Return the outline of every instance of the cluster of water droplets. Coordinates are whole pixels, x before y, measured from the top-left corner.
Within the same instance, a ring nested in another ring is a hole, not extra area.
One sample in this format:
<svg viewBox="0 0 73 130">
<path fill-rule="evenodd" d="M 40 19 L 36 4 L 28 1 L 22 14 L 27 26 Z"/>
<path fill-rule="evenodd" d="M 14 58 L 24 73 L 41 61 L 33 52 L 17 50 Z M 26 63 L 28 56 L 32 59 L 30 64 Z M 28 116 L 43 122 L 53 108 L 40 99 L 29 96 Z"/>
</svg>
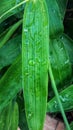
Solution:
<svg viewBox="0 0 73 130">
<path fill-rule="evenodd" d="M 61 96 L 59 96 L 62 103 L 68 102 L 69 100 L 69 95 L 66 94 L 65 96 L 59 95 Z M 59 105 L 56 99 L 54 102 L 54 108 L 57 109 L 59 108 Z"/>
<path fill-rule="evenodd" d="M 62 102 L 65 103 L 67 101 L 69 101 L 69 96 L 67 94 L 64 96 L 59 95 L 61 96 L 59 96 Z"/>
</svg>

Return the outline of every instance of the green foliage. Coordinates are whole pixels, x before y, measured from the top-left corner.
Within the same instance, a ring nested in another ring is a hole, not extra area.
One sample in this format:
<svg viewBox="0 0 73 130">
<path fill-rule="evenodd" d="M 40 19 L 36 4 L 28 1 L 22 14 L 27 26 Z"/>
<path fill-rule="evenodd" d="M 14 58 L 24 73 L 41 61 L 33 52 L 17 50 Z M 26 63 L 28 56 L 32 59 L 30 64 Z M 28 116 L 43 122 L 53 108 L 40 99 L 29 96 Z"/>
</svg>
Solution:
<svg viewBox="0 0 73 130">
<path fill-rule="evenodd" d="M 24 0 L 2 0 L 0 3 L 0 60 L 0 130 L 16 130 L 18 125 L 23 130 L 25 129 L 28 130 L 28 126 L 30 130 L 42 130 L 46 112 L 56 113 L 61 112 L 65 122 L 67 128 L 65 129 L 69 130 L 73 128 L 73 124 L 70 124 L 70 128 L 64 112 L 65 111 L 73 111 L 73 73 L 73 40 L 70 38 L 73 38 L 73 21 L 69 19 L 67 20 L 66 18 L 70 17 L 69 14 L 65 16 L 66 8 L 68 3 L 68 8 L 72 8 L 73 1 L 71 0 L 33 0 L 29 1 L 29 0 L 22 1 Z M 47 22 L 49 16 L 49 27 L 47 31 L 48 20 Z M 49 96 L 48 100 L 47 104 L 47 96 Z M 47 105 L 47 111 L 45 110 Z M 49 79 L 49 83 L 47 82 Z M 25 5 L 26 2 L 26 7 Z M 48 48 L 49 45 L 49 50 Z M 49 78 L 50 75 L 50 80 Z"/>
<path fill-rule="evenodd" d="M 70 86 L 69 86 L 60 92 L 59 95 L 61 101 L 64 109 L 66 111 L 72 111 L 73 109 L 73 93 L 72 95 L 73 91 L 73 85 L 72 85 Z M 54 97 L 48 102 L 47 107 L 47 111 L 50 112 L 56 112 L 60 111 L 59 105 L 57 101 L 56 97 Z"/>
<path fill-rule="evenodd" d="M 9 65 L 13 63 L 17 56 L 20 54 L 21 50 L 21 36 L 17 36 L 11 39 L 1 48 L 0 49 L 0 70 L 4 67 Z"/>
<path fill-rule="evenodd" d="M 46 0 L 48 8 L 49 22 L 49 29 L 50 35 L 49 33 L 50 37 L 51 38 L 55 38 L 59 36 L 63 31 L 63 22 L 61 18 L 61 16 L 58 5 L 56 1 L 57 0 Z"/>
<path fill-rule="evenodd" d="M 15 97 L 18 92 L 22 89 L 22 83 L 21 85 L 22 81 L 21 83 L 22 77 L 21 73 L 20 75 L 21 69 L 21 65 L 19 66 L 18 62 L 19 64 L 21 62 L 20 58 L 21 59 L 20 55 L 16 60 L 9 68 L 3 76 L 0 81 L 0 111 L 2 111 L 2 110 L 6 105 L 7 107 L 7 105 L 10 101 L 11 100 Z M 20 69 L 18 68 L 20 67 Z"/>
<path fill-rule="evenodd" d="M 59 88 L 60 89 L 61 89 L 65 86 L 62 85 L 66 85 L 67 79 L 68 78 L 70 77 L 71 78 L 72 71 L 72 67 L 70 61 L 68 51 L 67 51 L 65 46 L 64 43 L 64 36 L 62 37 L 61 35 L 62 38 L 51 39 L 50 42 L 50 60 L 51 64 L 54 77 L 55 81 Z M 63 41 L 62 39 L 63 37 Z M 66 38 L 65 39 L 66 41 Z"/>
<path fill-rule="evenodd" d="M 10 9 L 17 5 L 18 4 L 24 0 L 11 0 L 5 1 L 7 0 L 2 0 L 0 3 L 1 6 L 0 11 L 0 17 Z M 24 7 L 24 5 L 20 6 L 19 8 L 15 8 L 17 9 L 11 11 L 1 19 L 0 18 L 0 22 L 1 24 L 4 20 L 13 15 L 17 15 L 15 16 L 20 18 L 21 17 L 23 13 Z M 19 16 L 20 14 L 21 16 Z M 18 14 L 19 14 L 19 15 L 18 16 Z"/>
<path fill-rule="evenodd" d="M 64 15 L 65 15 L 66 8 L 68 1 L 69 0 L 56 0 L 59 7 L 59 12 L 60 10 L 62 21 L 64 19 Z"/>
<path fill-rule="evenodd" d="M 18 124 L 18 116 L 19 118 L 18 114 L 19 115 L 18 111 L 18 107 L 17 103 L 13 102 L 15 101 L 9 101 L 11 102 L 7 105 L 9 106 L 5 106 L 7 107 L 1 111 L 3 112 L 0 112 L 0 129 L 3 130 L 7 129 L 8 130 L 17 130 Z"/>
</svg>

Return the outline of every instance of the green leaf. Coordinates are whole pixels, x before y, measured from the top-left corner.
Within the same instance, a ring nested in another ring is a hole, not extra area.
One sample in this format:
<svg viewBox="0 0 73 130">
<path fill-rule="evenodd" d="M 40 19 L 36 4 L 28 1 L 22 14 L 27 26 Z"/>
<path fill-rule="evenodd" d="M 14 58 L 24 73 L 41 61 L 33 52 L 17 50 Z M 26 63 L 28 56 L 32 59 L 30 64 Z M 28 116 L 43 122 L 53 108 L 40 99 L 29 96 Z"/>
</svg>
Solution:
<svg viewBox="0 0 73 130">
<path fill-rule="evenodd" d="M 65 14 L 68 1 L 69 0 L 56 0 L 58 4 L 61 15 L 62 20 L 64 20 L 64 16 Z"/>
<path fill-rule="evenodd" d="M 58 86 L 58 89 L 62 89 L 65 84 L 66 86 L 67 80 L 68 79 L 70 79 L 72 74 L 72 68 L 69 57 L 68 53 L 64 45 L 64 40 L 60 40 L 60 38 L 55 38 L 57 39 L 50 40 L 50 61 L 54 77 L 55 81 Z"/>
<path fill-rule="evenodd" d="M 73 65 L 73 41 L 70 37 L 65 34 L 63 34 L 62 36 L 61 34 L 60 41 L 64 43 L 66 49 L 69 55 L 69 58 L 72 65 Z"/>
<path fill-rule="evenodd" d="M 17 103 L 14 102 L 14 104 L 11 100 L 10 103 L 4 108 L 0 114 L 0 129 L 3 130 L 17 130 L 18 124 L 18 108 Z"/>
<path fill-rule="evenodd" d="M 49 30 L 48 15 L 48 11 L 47 6 L 45 2 L 45 0 L 33 0 L 28 2 L 26 7 L 25 8 L 23 20 L 23 24 L 22 41 L 22 71 L 23 81 L 22 79 L 24 95 L 25 105 L 26 116 L 28 124 L 29 129 L 32 130 L 42 130 L 43 128 L 46 112 L 47 98 L 48 80 L 48 60 L 49 54 L 48 56 L 49 50 Z M 44 37 L 45 35 L 45 39 Z"/>
<path fill-rule="evenodd" d="M 15 101 L 14 106 L 13 110 L 11 106 L 11 108 L 12 110 L 10 114 L 10 124 L 11 122 L 9 130 L 17 130 L 18 126 L 19 118 L 18 105 Z"/>
<path fill-rule="evenodd" d="M 49 25 L 50 29 L 49 27 L 50 34 L 50 38 L 55 38 L 59 36 L 63 31 L 63 22 L 61 18 L 61 14 L 59 10 L 58 4 L 57 4 L 56 0 L 46 0 L 48 8 L 49 20 Z"/>
<path fill-rule="evenodd" d="M 21 51 L 21 35 L 19 36 L 17 36 L 11 39 L 1 48 L 0 49 L 0 69 L 2 69 L 2 68 L 11 64 L 12 64 L 12 63 L 20 53 Z"/>
<path fill-rule="evenodd" d="M 13 64 L 13 66 L 12 64 L 10 68 L 9 66 L 9 68 L 2 78 L 1 77 L 0 84 L 0 112 L 10 101 L 11 100 L 12 100 L 22 88 L 22 81 L 21 83 L 22 79 L 21 71 L 22 73 L 21 66 L 21 56 L 19 56 Z"/>
</svg>

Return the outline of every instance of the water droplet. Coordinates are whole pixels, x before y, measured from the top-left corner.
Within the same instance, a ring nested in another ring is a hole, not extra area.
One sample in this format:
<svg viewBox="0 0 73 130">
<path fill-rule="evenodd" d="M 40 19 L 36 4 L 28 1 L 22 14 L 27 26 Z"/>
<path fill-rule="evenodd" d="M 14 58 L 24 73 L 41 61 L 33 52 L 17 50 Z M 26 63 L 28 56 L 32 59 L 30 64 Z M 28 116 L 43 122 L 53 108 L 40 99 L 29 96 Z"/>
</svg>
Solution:
<svg viewBox="0 0 73 130">
<path fill-rule="evenodd" d="M 27 116 L 31 117 L 31 113 Z"/>
<path fill-rule="evenodd" d="M 64 48 L 59 49 L 62 51 L 63 49 Z"/>
<path fill-rule="evenodd" d="M 60 38 L 63 40 L 63 37 Z"/>
<path fill-rule="evenodd" d="M 56 101 L 54 101 L 54 106 L 56 109 L 58 105 Z"/>
<path fill-rule="evenodd" d="M 67 60 L 66 59 L 65 64 L 68 64 L 69 62 L 69 60 Z"/>
<path fill-rule="evenodd" d="M 24 28 L 24 32 L 28 32 L 28 29 Z"/>
<path fill-rule="evenodd" d="M 27 76 L 30 74 L 27 72 L 24 74 Z"/>
<path fill-rule="evenodd" d="M 65 95 L 64 97 L 60 95 L 61 96 L 59 96 L 62 102 L 64 102 L 68 101 L 68 99 Z"/>
<path fill-rule="evenodd" d="M 64 96 L 67 98 L 70 96 L 67 94 Z"/>
<path fill-rule="evenodd" d="M 29 65 L 31 66 L 35 65 L 35 62 L 33 60 L 29 60 Z"/>
<path fill-rule="evenodd" d="M 29 45 L 29 42 L 27 41 L 26 40 L 25 45 Z"/>
<path fill-rule="evenodd" d="M 61 101 L 64 101 L 64 99 L 60 94 L 59 98 L 60 96 Z"/>
<path fill-rule="evenodd" d="M 52 11 L 55 13 L 55 10 Z"/>
<path fill-rule="evenodd" d="M 36 0 L 33 0 L 34 3 L 36 3 Z"/>
<path fill-rule="evenodd" d="M 28 119 L 32 119 L 31 118 L 33 114 L 31 113 L 28 114 Z"/>
</svg>

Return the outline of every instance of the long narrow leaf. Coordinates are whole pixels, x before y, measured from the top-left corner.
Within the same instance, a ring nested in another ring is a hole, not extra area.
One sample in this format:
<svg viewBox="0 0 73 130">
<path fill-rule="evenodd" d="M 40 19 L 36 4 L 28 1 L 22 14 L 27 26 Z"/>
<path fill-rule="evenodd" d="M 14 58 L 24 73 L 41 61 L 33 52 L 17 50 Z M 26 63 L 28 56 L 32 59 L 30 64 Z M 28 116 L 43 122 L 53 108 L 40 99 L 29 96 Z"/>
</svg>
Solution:
<svg viewBox="0 0 73 130">
<path fill-rule="evenodd" d="M 22 77 L 20 73 L 21 73 L 21 56 L 18 57 L 18 58 L 14 63 L 7 71 L 1 79 L 0 82 L 0 111 L 9 103 L 11 99 L 13 99 L 16 95 L 22 88 L 22 84 L 21 83 Z"/>
<path fill-rule="evenodd" d="M 49 42 L 49 30 L 48 15 L 48 11 L 47 6 L 45 0 L 33 0 L 28 2 L 26 7 L 25 8 L 23 22 L 22 42 L 22 69 L 23 81 L 22 79 L 24 94 L 25 106 L 26 116 L 28 124 L 29 129 L 32 130 L 41 130 L 43 129 L 44 121 L 46 113 L 47 92 L 48 82 L 48 64 Z M 45 35 L 45 39 L 44 37 Z"/>
</svg>

